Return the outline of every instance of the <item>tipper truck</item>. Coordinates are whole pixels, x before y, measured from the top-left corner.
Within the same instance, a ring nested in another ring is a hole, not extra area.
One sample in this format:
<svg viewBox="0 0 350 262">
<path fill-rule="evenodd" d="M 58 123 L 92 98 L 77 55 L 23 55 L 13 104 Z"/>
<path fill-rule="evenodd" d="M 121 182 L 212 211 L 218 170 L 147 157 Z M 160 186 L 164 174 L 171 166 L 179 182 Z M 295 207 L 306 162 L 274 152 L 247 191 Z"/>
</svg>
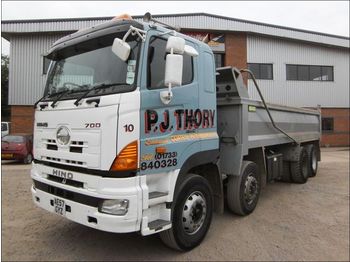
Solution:
<svg viewBox="0 0 350 262">
<path fill-rule="evenodd" d="M 278 181 L 298 183 L 304 183 L 317 172 L 317 165 L 320 160 L 320 111 L 316 109 L 304 109 L 266 103 L 252 73 L 246 69 L 239 70 L 232 67 L 215 68 L 213 52 L 207 44 L 180 33 L 170 26 L 162 25 L 147 12 L 143 22 L 138 22 L 126 15 L 88 29 L 84 29 L 58 40 L 47 53 L 47 57 L 52 60 L 43 97 L 35 103 L 34 138 L 34 158 L 31 171 L 33 201 L 39 207 L 78 223 L 100 230 L 117 233 L 138 232 L 144 236 L 157 233 L 167 246 L 182 251 L 190 250 L 200 244 L 210 227 L 213 212 L 223 213 L 225 200 L 229 211 L 242 216 L 252 213 L 257 204 L 261 190 L 268 182 Z M 245 73 L 249 75 L 260 95 L 261 101 L 251 100 L 242 77 Z"/>
</svg>

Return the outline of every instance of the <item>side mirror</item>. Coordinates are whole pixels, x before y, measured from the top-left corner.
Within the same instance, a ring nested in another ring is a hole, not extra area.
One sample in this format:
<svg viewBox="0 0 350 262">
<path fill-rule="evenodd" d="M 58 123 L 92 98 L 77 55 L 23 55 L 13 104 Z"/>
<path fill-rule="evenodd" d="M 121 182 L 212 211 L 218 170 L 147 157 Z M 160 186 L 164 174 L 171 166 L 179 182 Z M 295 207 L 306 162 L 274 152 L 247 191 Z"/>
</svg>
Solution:
<svg viewBox="0 0 350 262">
<path fill-rule="evenodd" d="M 184 53 L 185 53 L 193 57 L 195 57 L 199 55 L 198 51 L 194 48 L 192 46 L 186 45 L 185 45 L 184 49 Z"/>
<path fill-rule="evenodd" d="M 160 93 L 160 97 L 161 101 L 165 104 L 169 104 L 173 96 L 171 88 L 173 87 L 171 86 L 180 86 L 182 82 L 183 61 L 183 57 L 182 55 L 174 54 L 169 54 L 166 56 L 165 77 L 164 84 L 169 86 L 167 91 L 161 91 Z"/>
<path fill-rule="evenodd" d="M 128 58 L 130 54 L 130 49 L 131 49 L 129 44 L 122 40 L 118 38 L 115 38 L 112 47 L 112 52 L 120 58 L 121 60 L 126 61 Z"/>
<path fill-rule="evenodd" d="M 192 47 L 185 44 L 185 40 L 181 37 L 169 36 L 166 47 L 166 51 L 171 53 L 166 56 L 165 77 L 164 81 L 165 85 L 168 85 L 168 91 L 160 91 L 160 97 L 161 101 L 165 104 L 169 104 L 173 96 L 171 88 L 174 86 L 180 86 L 182 83 L 183 59 L 182 53 L 183 54 L 185 53 L 191 56 L 198 56 L 198 52 Z"/>
<path fill-rule="evenodd" d="M 168 52 L 173 53 L 182 54 L 184 53 L 185 45 L 185 41 L 183 38 L 172 36 L 170 36 L 167 41 L 166 50 Z"/>
<path fill-rule="evenodd" d="M 165 85 L 178 86 L 180 86 L 182 82 L 183 60 L 183 56 L 182 55 L 172 54 L 168 54 L 166 57 L 165 78 Z"/>
</svg>

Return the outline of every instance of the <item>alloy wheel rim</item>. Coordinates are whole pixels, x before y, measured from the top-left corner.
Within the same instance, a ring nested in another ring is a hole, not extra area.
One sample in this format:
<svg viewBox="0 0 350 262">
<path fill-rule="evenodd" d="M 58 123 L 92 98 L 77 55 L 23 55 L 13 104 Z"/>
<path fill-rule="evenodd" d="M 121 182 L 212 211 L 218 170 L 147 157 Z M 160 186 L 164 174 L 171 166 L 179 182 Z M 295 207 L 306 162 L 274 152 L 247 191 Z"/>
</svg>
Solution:
<svg viewBox="0 0 350 262">
<path fill-rule="evenodd" d="M 204 223 L 207 213 L 207 206 L 205 198 L 201 192 L 196 191 L 192 193 L 191 193 L 185 202 L 185 203 L 182 210 L 182 225 L 183 229 L 187 234 L 192 235 L 196 233 L 200 230 Z"/>
<path fill-rule="evenodd" d="M 258 192 L 258 183 L 257 179 L 252 175 L 254 174 L 249 174 L 245 182 L 244 196 L 245 202 L 249 205 L 251 205 L 253 203 L 257 196 Z"/>
</svg>

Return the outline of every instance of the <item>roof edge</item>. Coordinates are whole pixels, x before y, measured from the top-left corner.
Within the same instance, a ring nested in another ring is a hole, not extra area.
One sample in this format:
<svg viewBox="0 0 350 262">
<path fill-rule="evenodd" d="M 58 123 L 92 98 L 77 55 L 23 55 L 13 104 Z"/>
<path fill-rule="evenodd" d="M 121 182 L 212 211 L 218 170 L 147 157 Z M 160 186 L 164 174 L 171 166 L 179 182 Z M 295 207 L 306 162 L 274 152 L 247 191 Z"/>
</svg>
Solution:
<svg viewBox="0 0 350 262">
<path fill-rule="evenodd" d="M 205 16 L 223 19 L 239 22 L 247 23 L 265 26 L 282 29 L 289 30 L 306 33 L 313 34 L 330 37 L 343 39 L 346 40 L 350 40 L 350 37 L 331 34 L 324 33 L 316 31 L 302 29 L 289 27 L 260 22 L 254 21 L 235 18 L 219 15 L 206 13 L 204 12 L 200 12 L 198 13 L 190 13 L 168 14 L 161 14 L 151 15 L 155 18 L 168 17 L 195 16 Z M 103 20 L 111 20 L 113 17 L 106 16 L 108 17 L 94 17 L 72 18 L 64 18 L 42 19 L 36 19 L 2 20 L 0 24 L 23 23 L 36 23 L 55 22 L 60 21 L 64 22 L 75 21 Z M 137 18 L 142 18 L 144 15 L 132 15 L 132 17 Z"/>
</svg>

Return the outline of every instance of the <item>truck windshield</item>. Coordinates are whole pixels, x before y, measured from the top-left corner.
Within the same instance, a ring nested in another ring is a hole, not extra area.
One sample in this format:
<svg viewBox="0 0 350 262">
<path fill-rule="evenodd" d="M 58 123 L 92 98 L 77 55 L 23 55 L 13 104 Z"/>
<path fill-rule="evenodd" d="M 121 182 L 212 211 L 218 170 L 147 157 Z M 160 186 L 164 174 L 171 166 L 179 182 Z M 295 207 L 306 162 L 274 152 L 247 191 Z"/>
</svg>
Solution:
<svg viewBox="0 0 350 262">
<path fill-rule="evenodd" d="M 131 48 L 129 59 L 127 61 L 123 61 L 112 52 L 112 44 L 115 37 L 120 37 L 124 34 L 119 34 L 112 37 L 110 35 L 103 38 L 95 39 L 88 42 L 84 42 L 64 49 L 56 56 L 61 58 L 53 62 L 53 65 L 48 77 L 44 95 L 48 97 L 45 100 L 57 99 L 53 94 L 60 93 L 66 93 L 61 99 L 70 99 L 80 97 L 81 93 L 98 85 L 104 85 L 108 87 L 101 89 L 97 89 L 89 93 L 87 96 L 104 95 L 115 93 L 129 92 L 135 89 L 136 85 L 136 77 L 137 63 L 140 41 L 134 38 L 128 38 L 127 41 Z"/>
</svg>

